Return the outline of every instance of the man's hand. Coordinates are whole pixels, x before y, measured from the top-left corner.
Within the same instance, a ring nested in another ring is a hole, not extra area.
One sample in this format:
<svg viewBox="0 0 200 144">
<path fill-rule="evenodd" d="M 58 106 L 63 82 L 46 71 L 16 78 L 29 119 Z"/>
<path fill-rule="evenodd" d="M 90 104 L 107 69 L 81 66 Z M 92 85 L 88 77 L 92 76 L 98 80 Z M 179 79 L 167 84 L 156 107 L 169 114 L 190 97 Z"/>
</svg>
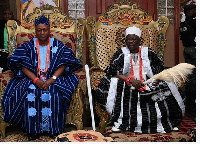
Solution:
<svg viewBox="0 0 200 144">
<path fill-rule="evenodd" d="M 131 78 L 129 82 L 131 83 L 134 88 L 135 86 L 135 89 L 139 89 L 143 87 L 144 85 L 140 80 L 136 80 L 132 78 Z"/>
<path fill-rule="evenodd" d="M 160 81 L 161 80 L 156 79 L 158 80 L 153 80 L 152 83 L 153 86 L 158 86 L 158 85 Z"/>
<path fill-rule="evenodd" d="M 39 89 L 43 90 L 43 85 L 46 83 L 40 79 L 38 79 L 35 84 L 36 84 L 36 85 Z"/>
<path fill-rule="evenodd" d="M 55 81 L 53 78 L 48 79 L 46 82 L 45 80 L 43 87 L 42 85 L 43 90 L 47 90 L 50 85 Z"/>
</svg>

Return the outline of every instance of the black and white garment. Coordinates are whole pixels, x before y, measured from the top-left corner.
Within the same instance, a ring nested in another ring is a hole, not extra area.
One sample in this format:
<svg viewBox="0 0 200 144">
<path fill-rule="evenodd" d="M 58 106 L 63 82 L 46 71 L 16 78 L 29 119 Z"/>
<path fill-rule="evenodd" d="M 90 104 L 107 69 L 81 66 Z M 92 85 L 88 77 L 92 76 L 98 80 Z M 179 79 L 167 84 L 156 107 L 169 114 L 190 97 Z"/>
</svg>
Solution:
<svg viewBox="0 0 200 144">
<path fill-rule="evenodd" d="M 116 128 L 119 128 L 124 131 L 129 131 L 143 133 L 157 133 L 155 132 L 166 133 L 171 132 L 173 128 L 180 124 L 185 111 L 184 101 L 179 92 L 177 87 L 171 82 L 161 81 L 158 86 L 153 86 L 152 83 L 147 84 L 146 90 L 141 92 L 137 90 L 132 90 L 131 85 L 127 85 L 125 81 L 124 81 L 113 76 L 117 75 L 121 75 L 130 76 L 131 64 L 130 55 L 132 55 L 127 47 L 123 47 L 114 54 L 110 64 L 105 71 L 106 75 L 102 78 L 100 83 L 96 91 L 97 100 L 99 101 L 100 105 L 106 109 L 111 116 L 112 119 Z M 147 79 L 160 72 L 164 69 L 164 65 L 162 61 L 157 57 L 156 53 L 147 47 L 141 47 L 142 73 L 144 81 Z M 135 58 L 134 65 L 134 72 L 135 78 L 139 80 L 139 58 Z"/>
</svg>

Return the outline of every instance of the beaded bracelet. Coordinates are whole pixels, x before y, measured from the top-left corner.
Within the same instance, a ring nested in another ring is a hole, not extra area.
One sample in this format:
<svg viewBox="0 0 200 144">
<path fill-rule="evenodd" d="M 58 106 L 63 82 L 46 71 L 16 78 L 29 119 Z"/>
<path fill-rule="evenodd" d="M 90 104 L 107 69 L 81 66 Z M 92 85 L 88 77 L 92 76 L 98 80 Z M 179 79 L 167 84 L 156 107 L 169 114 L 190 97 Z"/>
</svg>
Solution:
<svg viewBox="0 0 200 144">
<path fill-rule="evenodd" d="M 139 91 L 143 91 L 146 90 L 146 85 L 141 88 L 137 90 Z"/>
<path fill-rule="evenodd" d="M 128 85 L 132 84 L 130 83 L 130 79 L 133 77 L 129 76 L 126 80 L 127 85 Z"/>
<path fill-rule="evenodd" d="M 33 82 L 35 84 L 37 81 L 38 80 L 40 79 L 37 77 L 36 77 Z"/>
</svg>

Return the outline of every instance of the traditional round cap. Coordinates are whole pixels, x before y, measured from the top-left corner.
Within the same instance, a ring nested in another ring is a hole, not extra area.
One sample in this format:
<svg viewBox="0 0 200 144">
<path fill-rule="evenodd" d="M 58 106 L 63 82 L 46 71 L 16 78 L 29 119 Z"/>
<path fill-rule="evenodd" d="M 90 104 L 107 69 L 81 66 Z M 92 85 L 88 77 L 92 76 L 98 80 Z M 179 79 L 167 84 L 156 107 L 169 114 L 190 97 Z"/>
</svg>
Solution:
<svg viewBox="0 0 200 144">
<path fill-rule="evenodd" d="M 188 10 L 191 9 L 196 8 L 196 5 L 194 4 L 188 4 L 190 5 L 185 5 L 184 8 L 184 10 Z"/>
<path fill-rule="evenodd" d="M 188 2 L 184 7 L 184 13 L 188 12 L 186 11 L 194 8 L 196 8 L 196 1 L 192 0 Z"/>
<path fill-rule="evenodd" d="M 138 36 L 138 37 L 142 37 L 141 36 L 142 31 L 138 28 L 134 26 L 132 27 L 128 27 L 126 30 L 126 36 L 129 34 L 134 34 Z"/>
<path fill-rule="evenodd" d="M 45 14 L 41 15 L 38 19 L 35 20 L 35 26 L 39 25 L 37 24 L 42 24 L 49 25 L 50 27 L 50 23 L 48 18 L 43 15 Z"/>
</svg>

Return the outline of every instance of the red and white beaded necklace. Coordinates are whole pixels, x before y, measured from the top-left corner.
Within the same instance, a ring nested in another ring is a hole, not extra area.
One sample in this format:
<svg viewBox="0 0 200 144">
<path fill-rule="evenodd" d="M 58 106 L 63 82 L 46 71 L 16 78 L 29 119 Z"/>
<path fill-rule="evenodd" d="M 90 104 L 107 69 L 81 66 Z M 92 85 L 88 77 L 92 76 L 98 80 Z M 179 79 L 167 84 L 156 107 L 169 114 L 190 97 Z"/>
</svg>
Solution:
<svg viewBox="0 0 200 144">
<path fill-rule="evenodd" d="M 42 71 L 40 67 L 41 67 L 41 61 L 40 54 L 39 45 L 39 41 L 37 38 L 36 42 L 36 46 L 38 57 L 38 68 L 37 69 L 39 77 L 41 76 L 40 71 L 44 72 L 46 77 L 48 67 L 50 63 L 49 61 L 50 47 L 50 37 L 49 39 L 47 47 L 47 50 L 45 64 L 45 71 Z"/>
<path fill-rule="evenodd" d="M 139 46 L 139 71 L 140 81 L 143 82 L 142 69 L 142 64 L 141 53 L 141 49 Z M 131 66 L 131 70 L 130 75 L 131 73 L 131 78 L 135 79 L 133 65 L 133 61 L 132 63 L 133 59 L 132 61 L 132 56 L 130 56 Z M 146 86 L 143 87 L 137 90 L 142 91 L 146 89 Z"/>
</svg>

